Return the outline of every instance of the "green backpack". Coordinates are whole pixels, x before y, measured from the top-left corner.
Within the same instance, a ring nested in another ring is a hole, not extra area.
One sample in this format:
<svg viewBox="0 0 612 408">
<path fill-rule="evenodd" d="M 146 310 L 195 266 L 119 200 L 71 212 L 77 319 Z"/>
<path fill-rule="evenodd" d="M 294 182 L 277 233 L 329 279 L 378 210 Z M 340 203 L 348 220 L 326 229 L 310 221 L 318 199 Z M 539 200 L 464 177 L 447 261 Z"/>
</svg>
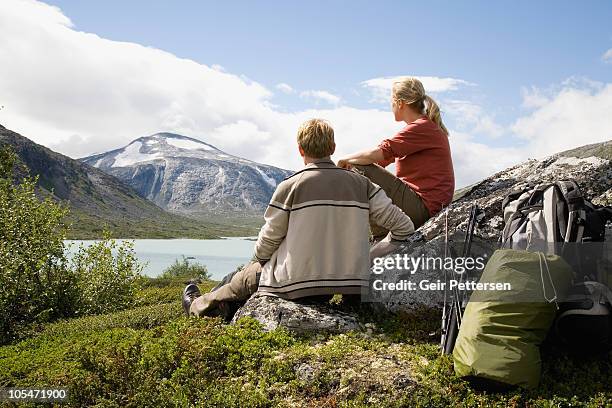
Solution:
<svg viewBox="0 0 612 408">
<path fill-rule="evenodd" d="M 538 385 L 541 372 L 541 362 L 539 349 L 554 321 L 557 309 L 555 302 L 559 299 L 563 298 L 571 285 L 573 275 L 572 268 L 559 256 L 521 250 L 503 249 L 494 252 L 487 264 L 479 282 L 484 283 L 510 283 L 512 289 L 508 291 L 473 291 L 463 315 L 458 335 L 453 352 L 454 367 L 457 374 L 469 380 L 475 385 L 491 389 L 518 386 L 533 388 Z"/>
</svg>

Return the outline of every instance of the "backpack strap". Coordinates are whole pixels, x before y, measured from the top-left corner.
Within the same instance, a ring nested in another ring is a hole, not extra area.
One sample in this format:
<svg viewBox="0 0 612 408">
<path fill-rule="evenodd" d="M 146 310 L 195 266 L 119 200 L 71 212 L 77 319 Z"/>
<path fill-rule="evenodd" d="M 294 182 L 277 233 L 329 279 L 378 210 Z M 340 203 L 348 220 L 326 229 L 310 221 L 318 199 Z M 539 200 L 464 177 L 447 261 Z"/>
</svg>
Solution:
<svg viewBox="0 0 612 408">
<path fill-rule="evenodd" d="M 584 223 L 586 219 L 585 202 L 583 195 L 578 185 L 575 180 L 562 180 L 554 183 L 562 195 L 564 201 L 567 206 L 567 220 L 565 217 L 565 210 L 561 202 L 558 203 L 557 220 L 562 238 L 563 242 L 581 242 L 584 231 Z"/>
<path fill-rule="evenodd" d="M 568 209 L 568 212 L 576 211 L 584 209 L 585 205 L 585 200 L 583 195 L 577 183 L 573 180 L 565 180 L 563 181 L 556 181 L 554 184 L 562 194 L 563 199 L 567 205 Z"/>
</svg>

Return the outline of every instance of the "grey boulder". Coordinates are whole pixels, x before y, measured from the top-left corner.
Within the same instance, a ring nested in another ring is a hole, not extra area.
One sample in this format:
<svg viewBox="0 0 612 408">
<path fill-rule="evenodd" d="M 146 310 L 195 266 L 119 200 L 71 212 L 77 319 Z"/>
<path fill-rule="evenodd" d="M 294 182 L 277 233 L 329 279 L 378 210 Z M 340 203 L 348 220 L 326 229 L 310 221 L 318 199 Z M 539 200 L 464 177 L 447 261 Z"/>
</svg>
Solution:
<svg viewBox="0 0 612 408">
<path fill-rule="evenodd" d="M 324 332 L 331 333 L 340 333 L 361 329 L 356 315 L 335 309 L 326 304 L 320 303 L 307 303 L 282 299 L 277 297 L 255 294 L 237 311 L 232 320 L 232 324 L 242 317 L 249 316 L 260 322 L 267 331 L 282 327 L 294 333 Z"/>
</svg>

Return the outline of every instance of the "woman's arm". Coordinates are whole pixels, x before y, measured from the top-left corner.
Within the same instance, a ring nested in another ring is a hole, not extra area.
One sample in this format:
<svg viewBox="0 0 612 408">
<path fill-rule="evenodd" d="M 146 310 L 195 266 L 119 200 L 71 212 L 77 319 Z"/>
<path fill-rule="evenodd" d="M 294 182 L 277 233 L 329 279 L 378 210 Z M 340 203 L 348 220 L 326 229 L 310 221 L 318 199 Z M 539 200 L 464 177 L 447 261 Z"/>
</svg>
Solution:
<svg viewBox="0 0 612 408">
<path fill-rule="evenodd" d="M 345 168 L 350 168 L 352 164 L 363 165 L 367 165 L 378 162 L 383 160 L 384 158 L 382 150 L 377 147 L 373 149 L 360 152 L 349 155 L 343 158 L 338 161 L 338 167 Z"/>
</svg>

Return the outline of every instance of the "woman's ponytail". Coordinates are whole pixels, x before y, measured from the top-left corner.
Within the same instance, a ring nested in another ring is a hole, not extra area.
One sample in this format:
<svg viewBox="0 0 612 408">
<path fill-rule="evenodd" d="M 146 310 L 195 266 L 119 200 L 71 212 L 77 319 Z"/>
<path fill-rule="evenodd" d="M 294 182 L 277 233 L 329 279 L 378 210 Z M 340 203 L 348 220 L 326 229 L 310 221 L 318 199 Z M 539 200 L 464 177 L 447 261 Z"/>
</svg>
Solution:
<svg viewBox="0 0 612 408">
<path fill-rule="evenodd" d="M 450 134 L 442 121 L 441 114 L 439 107 L 435 101 L 428 95 L 424 95 L 425 107 L 425 113 L 428 118 L 439 126 L 446 135 Z"/>
</svg>

